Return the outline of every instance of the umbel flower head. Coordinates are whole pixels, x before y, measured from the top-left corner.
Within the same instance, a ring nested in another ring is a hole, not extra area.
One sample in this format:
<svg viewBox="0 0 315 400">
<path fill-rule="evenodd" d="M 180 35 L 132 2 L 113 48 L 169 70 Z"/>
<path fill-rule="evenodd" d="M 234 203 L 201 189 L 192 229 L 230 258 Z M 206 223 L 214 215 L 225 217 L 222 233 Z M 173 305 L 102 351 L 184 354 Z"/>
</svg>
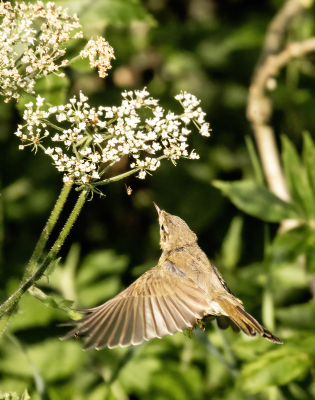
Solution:
<svg viewBox="0 0 315 400">
<path fill-rule="evenodd" d="M 48 108 L 44 106 L 44 99 L 38 96 L 36 104 L 28 103 L 24 115 L 25 124 L 19 126 L 15 133 L 21 140 L 20 150 L 30 145 L 35 151 L 40 148 L 52 158 L 53 163 L 58 170 L 63 173 L 64 183 L 87 184 L 96 186 L 105 182 L 101 180 L 102 175 L 112 166 L 126 156 L 130 158 L 130 170 L 128 174 L 138 173 L 137 178 L 145 179 L 146 174 L 156 170 L 160 165 L 161 159 L 169 159 L 174 163 L 180 158 L 198 159 L 199 157 L 194 150 L 189 150 L 188 137 L 191 132 L 188 125 L 193 122 L 203 136 L 210 136 L 209 125 L 204 119 L 205 114 L 199 106 L 200 102 L 196 97 L 185 92 L 175 97 L 183 106 L 183 113 L 179 115 L 166 111 L 158 104 L 158 100 L 151 98 L 146 88 L 141 91 L 131 91 L 122 93 L 122 102 L 120 106 L 91 108 L 88 102 L 88 98 L 80 92 L 79 99 L 75 96 L 65 105 Z"/>
<path fill-rule="evenodd" d="M 107 70 L 111 68 L 111 61 L 114 57 L 115 60 L 113 48 L 109 44 L 103 37 L 99 37 L 96 41 L 92 40 L 89 40 L 84 49 L 80 53 L 80 58 L 89 58 L 91 68 L 97 67 L 100 78 L 104 78 L 108 75 Z"/>
<path fill-rule="evenodd" d="M 34 87 L 36 79 L 54 73 L 63 76 L 58 70 L 68 64 L 67 60 L 58 61 L 65 53 L 64 44 L 73 38 L 77 39 L 83 37 L 77 15 L 69 16 L 67 10 L 56 6 L 51 1 L 45 4 L 38 0 L 35 4 L 18 2 L 13 6 L 8 2 L 0 2 L 0 95 L 10 98 L 19 98 L 21 92 L 34 93 Z"/>
</svg>

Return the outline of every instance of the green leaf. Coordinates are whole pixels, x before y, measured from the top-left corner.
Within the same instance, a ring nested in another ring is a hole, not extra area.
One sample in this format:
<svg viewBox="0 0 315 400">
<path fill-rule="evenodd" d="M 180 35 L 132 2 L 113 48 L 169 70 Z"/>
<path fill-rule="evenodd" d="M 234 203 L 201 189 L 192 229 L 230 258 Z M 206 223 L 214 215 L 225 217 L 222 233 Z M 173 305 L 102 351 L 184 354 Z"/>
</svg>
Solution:
<svg viewBox="0 0 315 400">
<path fill-rule="evenodd" d="M 47 277 L 53 273 L 58 265 L 61 259 L 61 257 L 58 258 L 50 263 L 45 272 L 44 275 Z"/>
<path fill-rule="evenodd" d="M 42 302 L 45 306 L 57 309 L 59 309 L 67 313 L 71 318 L 76 319 L 80 318 L 81 314 L 75 311 L 70 309 L 73 303 L 73 301 L 67 300 L 62 300 L 61 302 L 57 303 L 55 299 L 51 296 L 46 295 L 42 290 L 37 287 L 33 286 L 28 291 L 37 299 Z"/>
<path fill-rule="evenodd" d="M 0 400 L 19 400 L 19 395 L 18 397 L 17 393 L 13 392 L 5 393 L 0 392 Z"/>
<path fill-rule="evenodd" d="M 82 366 L 87 356 L 82 350 L 82 346 L 80 342 L 75 340 L 62 341 L 58 338 L 50 338 L 43 341 L 27 346 L 27 359 L 20 348 L 11 342 L 6 341 L 2 349 L 0 361 L 0 370 L 1 374 L 5 373 L 14 376 L 24 377 L 29 377 L 33 379 L 33 372 L 28 360 L 34 364 L 49 387 L 49 382 L 56 380 L 63 380 L 73 376 Z"/>
<path fill-rule="evenodd" d="M 274 351 L 269 352 L 259 356 L 259 358 L 252 362 L 245 364 L 241 372 L 239 384 L 243 389 L 250 393 L 256 393 L 267 388 L 267 387 L 275 385 L 284 385 L 295 379 L 302 377 L 306 374 L 313 363 L 313 356 L 315 349 L 314 338 L 310 335 L 308 338 L 294 342 L 286 343 L 280 348 Z"/>
<path fill-rule="evenodd" d="M 49 75 L 41 78 L 37 81 L 34 89 L 36 93 L 36 96 L 39 95 L 45 99 L 45 103 L 56 105 L 64 104 L 66 101 L 67 91 L 69 84 L 69 79 L 66 77 L 60 77 L 54 74 Z M 25 104 L 32 102 L 34 105 L 36 102 L 35 97 L 29 94 L 25 93 L 19 100 L 17 107 L 19 111 L 20 115 L 23 115 L 25 108 Z"/>
<path fill-rule="evenodd" d="M 262 321 L 265 327 L 270 330 L 272 331 L 275 329 L 274 308 L 275 310 L 274 303 L 274 297 L 271 288 L 267 284 L 263 293 L 262 302 Z"/>
<path fill-rule="evenodd" d="M 315 144 L 313 140 L 308 132 L 304 132 L 303 135 L 303 150 L 302 155 L 303 163 L 307 171 L 310 184 L 313 192 L 313 196 L 315 197 Z"/>
<path fill-rule="evenodd" d="M 89 37 L 96 35 L 102 35 L 105 26 L 109 24 L 119 26 L 127 26 L 136 21 L 141 21 L 153 26 L 155 25 L 154 19 L 146 10 L 139 0 L 96 0 L 92 2 L 89 0 L 82 0 L 79 2 L 76 0 L 70 0 L 66 1 L 62 0 L 57 0 L 56 4 L 69 8 L 69 15 L 76 13 L 78 14 L 84 33 L 88 32 Z"/>
<path fill-rule="evenodd" d="M 89 285 L 78 288 L 78 296 L 81 304 L 84 304 L 84 306 L 89 307 L 96 306 L 114 296 L 121 290 L 121 279 L 117 276 L 111 276 L 99 281 L 95 283 L 90 283 Z"/>
<path fill-rule="evenodd" d="M 310 235 L 309 234 L 306 252 L 306 264 L 307 270 L 310 274 L 314 275 L 315 273 L 315 237 L 314 233 Z"/>
<path fill-rule="evenodd" d="M 244 212 L 255 217 L 267 222 L 280 222 L 285 219 L 298 218 L 298 215 L 293 205 L 282 200 L 276 196 L 267 189 L 259 185 L 252 181 L 236 181 L 232 182 L 220 181 L 213 181 L 213 186 L 221 190 L 231 201 L 234 205 Z"/>
<path fill-rule="evenodd" d="M 31 398 L 28 393 L 27 389 L 25 389 L 21 397 L 21 400 L 30 400 Z"/>
<path fill-rule="evenodd" d="M 117 255 L 114 251 L 110 250 L 102 250 L 100 251 L 96 251 L 92 253 L 85 257 L 80 268 L 77 279 L 79 286 L 86 286 L 94 281 L 99 281 L 99 279 L 107 274 L 118 274 L 123 272 L 127 267 L 129 261 L 127 257 L 123 255 Z"/>
<path fill-rule="evenodd" d="M 272 258 L 274 263 L 280 263 L 284 261 L 294 262 L 301 254 L 305 254 L 306 258 L 306 263 L 307 271 L 311 273 L 315 273 L 315 237 L 313 228 L 307 225 L 303 225 L 287 232 L 283 234 L 277 235 L 274 240 L 270 249 Z"/>
<path fill-rule="evenodd" d="M 222 244 L 222 249 L 221 251 L 222 259 L 223 266 L 229 269 L 234 269 L 236 266 L 240 258 L 242 247 L 242 238 L 241 234 L 243 225 L 243 217 L 237 216 L 233 218 L 228 231 L 226 235 Z"/>
<path fill-rule="evenodd" d="M 303 225 L 284 233 L 276 235 L 275 239 L 274 239 L 270 248 L 270 253 L 274 262 L 280 263 L 284 261 L 295 261 L 300 254 L 304 253 L 307 247 L 309 236 L 313 234 L 307 225 Z"/>
<path fill-rule="evenodd" d="M 284 171 L 287 183 L 294 202 L 302 211 L 303 209 L 304 218 L 310 219 L 314 219 L 315 215 L 315 207 L 314 194 L 312 190 L 308 175 L 307 170 L 302 164 L 298 154 L 293 144 L 286 136 L 282 135 L 281 139 L 282 141 L 282 158 L 284 167 Z"/>
<path fill-rule="evenodd" d="M 315 302 L 312 300 L 307 303 L 303 304 L 295 305 L 289 307 L 278 309 L 276 311 L 276 316 L 281 322 L 285 326 L 291 327 L 295 330 L 309 330 L 314 332 L 315 328 Z"/>
<path fill-rule="evenodd" d="M 246 147 L 250 157 L 254 172 L 255 176 L 255 179 L 257 183 L 263 185 L 265 181 L 264 179 L 264 175 L 259 157 L 257 153 L 252 136 L 246 135 L 245 138 Z"/>
</svg>

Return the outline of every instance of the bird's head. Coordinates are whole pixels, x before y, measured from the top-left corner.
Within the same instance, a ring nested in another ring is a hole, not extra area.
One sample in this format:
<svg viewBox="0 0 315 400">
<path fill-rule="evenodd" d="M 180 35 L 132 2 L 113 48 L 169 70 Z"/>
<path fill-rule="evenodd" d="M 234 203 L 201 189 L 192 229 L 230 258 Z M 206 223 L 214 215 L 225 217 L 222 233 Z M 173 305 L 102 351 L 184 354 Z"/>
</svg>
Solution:
<svg viewBox="0 0 315 400">
<path fill-rule="evenodd" d="M 197 241 L 197 236 L 182 219 L 177 216 L 172 215 L 162 210 L 154 203 L 156 209 L 158 213 L 159 218 L 160 232 L 160 245 L 163 251 L 167 251 L 172 250 L 192 244 Z"/>
</svg>

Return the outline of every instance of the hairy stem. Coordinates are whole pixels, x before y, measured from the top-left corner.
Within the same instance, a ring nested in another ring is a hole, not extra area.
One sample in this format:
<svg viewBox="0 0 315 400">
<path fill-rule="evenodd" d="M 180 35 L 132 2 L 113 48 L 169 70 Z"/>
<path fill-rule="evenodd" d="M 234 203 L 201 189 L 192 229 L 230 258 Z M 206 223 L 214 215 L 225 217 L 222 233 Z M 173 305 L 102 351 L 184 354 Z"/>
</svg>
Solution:
<svg viewBox="0 0 315 400">
<path fill-rule="evenodd" d="M 106 179 L 96 183 L 95 186 L 99 186 L 109 184 L 109 183 L 117 181 L 129 176 L 141 170 L 139 169 L 141 168 L 135 168 L 137 169 L 133 169 L 124 173 L 111 178 Z"/>
<path fill-rule="evenodd" d="M 62 189 L 58 199 L 44 228 L 38 241 L 34 251 L 29 262 L 26 270 L 23 277 L 23 283 L 27 280 L 35 273 L 37 266 L 38 262 L 40 259 L 45 246 L 54 227 L 59 217 L 63 207 L 66 201 L 72 186 L 70 185 L 64 185 Z"/>
<path fill-rule="evenodd" d="M 69 233 L 85 202 L 89 194 L 89 190 L 83 190 L 80 195 L 75 206 L 72 211 L 64 227 L 60 233 L 55 243 L 45 259 L 36 271 L 27 280 L 23 281 L 19 288 L 6 302 L 1 305 L 0 310 L 0 338 L 7 327 L 10 318 L 13 314 L 14 310 L 24 293 L 40 279 L 51 264 L 55 260 L 58 253 L 66 238 Z"/>
</svg>

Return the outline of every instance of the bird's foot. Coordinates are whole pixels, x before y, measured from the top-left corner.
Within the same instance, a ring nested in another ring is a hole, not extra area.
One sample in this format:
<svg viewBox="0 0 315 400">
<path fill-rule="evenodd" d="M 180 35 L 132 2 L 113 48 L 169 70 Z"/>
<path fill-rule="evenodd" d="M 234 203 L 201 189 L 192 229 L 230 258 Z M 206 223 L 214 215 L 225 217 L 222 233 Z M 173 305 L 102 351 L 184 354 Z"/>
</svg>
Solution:
<svg viewBox="0 0 315 400">
<path fill-rule="evenodd" d="M 205 330 L 205 328 L 202 322 L 200 321 L 202 320 L 197 320 L 196 323 L 195 327 L 197 324 L 198 326 L 198 327 L 204 330 Z"/>
<path fill-rule="evenodd" d="M 191 338 L 192 335 L 194 330 L 196 329 L 196 325 L 197 326 L 202 329 L 205 330 L 205 328 L 201 321 L 197 319 L 195 325 L 189 328 L 188 331 L 189 338 Z"/>
</svg>

